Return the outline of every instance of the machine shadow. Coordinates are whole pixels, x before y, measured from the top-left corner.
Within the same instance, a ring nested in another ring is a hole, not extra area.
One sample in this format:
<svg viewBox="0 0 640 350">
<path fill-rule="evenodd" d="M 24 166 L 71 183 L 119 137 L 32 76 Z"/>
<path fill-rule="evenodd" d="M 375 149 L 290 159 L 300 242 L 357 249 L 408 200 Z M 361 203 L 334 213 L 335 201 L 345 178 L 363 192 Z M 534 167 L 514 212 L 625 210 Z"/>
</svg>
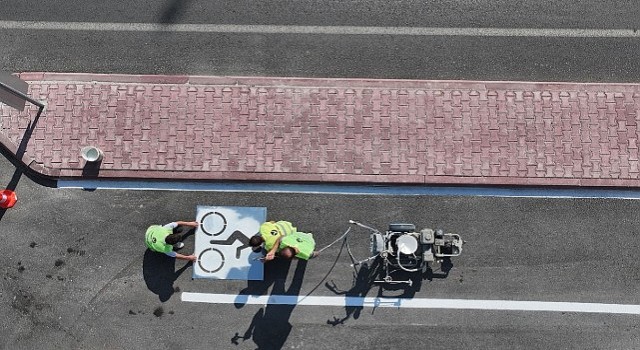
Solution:
<svg viewBox="0 0 640 350">
<path fill-rule="evenodd" d="M 354 281 L 351 288 L 347 290 L 340 290 L 333 281 L 326 282 L 324 286 L 337 295 L 344 295 L 347 297 L 366 297 L 375 284 L 375 281 L 382 272 L 381 266 L 376 258 L 371 265 L 362 265 L 359 269 L 357 273 L 354 273 Z M 345 316 L 341 318 L 334 317 L 333 320 L 327 320 L 327 324 L 334 326 L 342 324 L 350 318 L 358 319 L 364 306 L 360 305 L 355 306 L 345 305 Z M 379 285 L 378 296 L 381 296 L 382 292 L 382 287 Z"/>
<path fill-rule="evenodd" d="M 145 252 L 143 262 L 143 277 L 147 287 L 153 293 L 158 295 L 160 302 L 166 302 L 176 291 L 173 284 L 184 271 L 192 265 L 191 261 L 187 263 L 176 272 L 175 267 L 176 259 L 161 253 L 157 253 L 147 249 Z"/>
<path fill-rule="evenodd" d="M 424 280 L 442 279 L 447 278 L 450 271 L 453 267 L 450 257 L 445 257 L 435 271 L 430 265 L 424 273 L 418 272 L 413 273 L 402 271 L 397 271 L 393 274 L 395 279 L 411 281 L 411 285 L 404 283 L 382 283 L 377 285 L 378 289 L 376 297 L 411 298 L 415 297 L 415 294 L 420 291 Z M 382 265 L 379 259 L 374 259 L 370 266 L 363 265 L 354 276 L 354 282 L 349 290 L 340 290 L 332 280 L 324 284 L 329 290 L 337 295 L 343 295 L 350 297 L 362 298 L 366 297 L 376 284 L 376 281 L 380 281 L 385 275 Z M 345 316 L 341 318 L 335 317 L 333 319 L 327 320 L 327 324 L 334 326 L 344 324 L 349 318 L 358 319 L 362 310 L 365 305 L 345 305 Z M 384 292 L 391 292 L 395 295 L 390 295 Z M 375 312 L 375 306 L 372 312 Z"/>
<path fill-rule="evenodd" d="M 425 279 L 431 281 L 434 279 L 443 279 L 448 277 L 449 273 L 453 267 L 452 261 L 450 257 L 445 257 L 440 264 L 439 268 L 435 270 L 430 265 L 425 274 Z"/>
<path fill-rule="evenodd" d="M 239 340 L 245 341 L 252 338 L 258 349 L 282 349 L 290 333 L 292 326 L 289 322 L 290 317 L 296 305 L 282 305 L 268 304 L 264 309 L 260 308 L 253 318 L 247 330 L 241 335 L 237 332 L 231 339 L 232 344 L 239 345 Z M 264 281 L 249 281 L 247 287 L 240 292 L 241 295 L 264 295 L 272 285 L 271 295 L 283 295 L 298 296 L 301 290 L 307 262 L 303 260 L 297 260 L 297 265 L 290 286 L 285 288 L 286 278 L 292 262 L 282 259 L 277 259 L 266 264 Z M 236 307 L 240 308 L 245 305 L 237 302 Z"/>
<path fill-rule="evenodd" d="M 438 265 L 429 264 L 426 268 L 424 272 L 413 272 L 398 271 L 394 272 L 394 280 L 406 280 L 411 281 L 411 285 L 403 284 L 386 284 L 381 288 L 385 291 L 396 291 L 401 293 L 397 295 L 383 295 L 383 292 L 379 293 L 379 296 L 407 298 L 412 298 L 416 296 L 414 295 L 422 289 L 423 280 L 432 281 L 435 279 L 444 279 L 448 277 L 449 273 L 454 266 L 450 257 L 444 257 Z"/>
</svg>

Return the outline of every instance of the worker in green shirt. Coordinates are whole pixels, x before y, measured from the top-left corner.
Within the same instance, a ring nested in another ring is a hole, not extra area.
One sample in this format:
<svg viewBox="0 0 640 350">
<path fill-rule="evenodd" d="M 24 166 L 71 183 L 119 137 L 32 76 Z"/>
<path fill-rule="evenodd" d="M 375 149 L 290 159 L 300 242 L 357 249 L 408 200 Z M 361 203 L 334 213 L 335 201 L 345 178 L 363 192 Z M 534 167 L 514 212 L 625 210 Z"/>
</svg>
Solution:
<svg viewBox="0 0 640 350">
<path fill-rule="evenodd" d="M 269 221 L 264 223 L 260 226 L 259 235 L 251 237 L 249 244 L 253 247 L 254 251 L 259 251 L 261 246 L 264 244 L 264 248 L 267 252 L 265 260 L 272 260 L 279 249 L 279 244 L 276 244 L 278 238 L 291 234 L 297 231 L 297 229 L 291 222 L 285 221 Z"/>
<path fill-rule="evenodd" d="M 297 232 L 293 233 L 282 237 L 278 239 L 279 249 L 278 256 L 285 259 L 291 259 L 294 257 L 304 260 L 308 260 L 317 256 L 318 252 L 314 250 L 315 248 L 315 241 L 311 233 Z"/>
<path fill-rule="evenodd" d="M 189 222 L 177 221 L 163 226 L 157 225 L 153 225 L 148 228 L 145 235 L 145 245 L 151 250 L 155 252 L 162 253 L 175 258 L 195 262 L 198 258 L 194 255 L 185 255 L 175 252 L 174 249 L 179 249 L 185 246 L 181 241 L 188 230 L 184 230 L 180 229 L 178 233 L 174 233 L 174 229 L 185 226 L 190 228 L 194 228 L 198 227 L 199 223 L 195 221 Z"/>
</svg>

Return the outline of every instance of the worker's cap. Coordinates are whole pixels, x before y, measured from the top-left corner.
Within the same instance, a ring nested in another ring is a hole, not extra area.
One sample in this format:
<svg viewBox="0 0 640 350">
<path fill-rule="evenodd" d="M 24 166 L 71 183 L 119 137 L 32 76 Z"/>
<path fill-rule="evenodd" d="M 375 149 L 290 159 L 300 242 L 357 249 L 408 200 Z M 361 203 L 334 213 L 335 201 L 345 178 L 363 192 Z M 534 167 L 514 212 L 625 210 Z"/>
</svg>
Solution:
<svg viewBox="0 0 640 350">
<path fill-rule="evenodd" d="M 260 234 L 263 236 L 270 236 L 268 235 L 276 236 L 280 234 L 282 234 L 281 233 L 278 227 L 275 223 L 276 222 L 266 222 L 260 225 Z"/>
</svg>

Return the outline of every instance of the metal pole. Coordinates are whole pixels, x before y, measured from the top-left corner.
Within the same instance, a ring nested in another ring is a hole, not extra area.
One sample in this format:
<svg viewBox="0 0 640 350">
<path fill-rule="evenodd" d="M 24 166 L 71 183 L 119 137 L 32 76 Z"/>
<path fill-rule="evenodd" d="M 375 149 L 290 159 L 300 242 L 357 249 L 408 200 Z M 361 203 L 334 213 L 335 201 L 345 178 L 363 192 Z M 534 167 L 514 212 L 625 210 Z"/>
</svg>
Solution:
<svg viewBox="0 0 640 350">
<path fill-rule="evenodd" d="M 0 87 L 1 87 L 18 96 L 33 104 L 38 106 L 40 109 L 38 113 L 38 116 L 42 110 L 45 106 L 44 104 L 38 101 L 19 91 L 8 85 L 1 82 L 0 83 Z"/>
<path fill-rule="evenodd" d="M 38 103 L 38 111 L 36 115 L 35 120 L 37 121 L 41 115 L 41 114 L 44 109 L 45 105 L 41 103 Z"/>
</svg>

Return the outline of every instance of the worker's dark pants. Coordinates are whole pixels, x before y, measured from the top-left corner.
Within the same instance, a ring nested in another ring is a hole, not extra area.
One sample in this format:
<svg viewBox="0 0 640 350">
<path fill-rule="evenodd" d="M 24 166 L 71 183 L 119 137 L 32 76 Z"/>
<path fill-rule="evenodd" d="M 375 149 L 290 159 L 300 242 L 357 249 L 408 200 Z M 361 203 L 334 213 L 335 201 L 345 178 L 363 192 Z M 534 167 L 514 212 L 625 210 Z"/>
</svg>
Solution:
<svg viewBox="0 0 640 350">
<path fill-rule="evenodd" d="M 195 232 L 195 228 L 188 226 L 182 225 L 173 229 L 173 234 L 178 234 L 180 237 L 180 241 L 183 241 L 184 238 L 189 235 Z"/>
</svg>

